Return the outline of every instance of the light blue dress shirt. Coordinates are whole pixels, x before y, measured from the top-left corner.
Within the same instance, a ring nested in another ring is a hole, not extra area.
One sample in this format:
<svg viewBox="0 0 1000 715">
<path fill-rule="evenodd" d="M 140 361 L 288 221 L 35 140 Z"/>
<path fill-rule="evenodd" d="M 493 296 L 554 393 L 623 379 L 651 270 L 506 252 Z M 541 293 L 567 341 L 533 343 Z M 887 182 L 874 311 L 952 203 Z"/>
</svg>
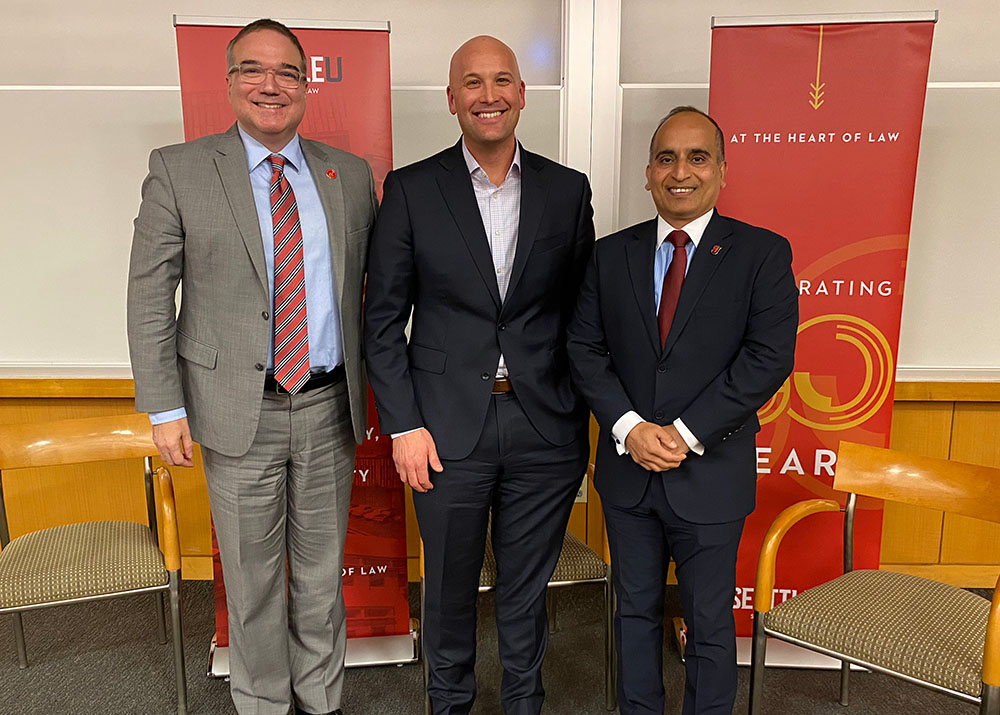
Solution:
<svg viewBox="0 0 1000 715">
<path fill-rule="evenodd" d="M 295 195 L 302 232 L 310 364 L 313 374 L 329 371 L 343 362 L 340 319 L 334 286 L 329 238 L 326 217 L 318 192 L 302 151 L 298 134 L 278 153 L 286 158 L 284 173 Z M 273 368 L 273 279 L 274 257 L 273 226 L 270 211 L 270 183 L 272 170 L 269 158 L 272 152 L 238 127 L 245 150 L 252 191 L 258 217 L 266 265 L 272 333 L 268 350 L 267 369 L 270 374 Z M 186 417 L 186 410 L 182 408 L 148 415 L 154 425 Z"/>
</svg>

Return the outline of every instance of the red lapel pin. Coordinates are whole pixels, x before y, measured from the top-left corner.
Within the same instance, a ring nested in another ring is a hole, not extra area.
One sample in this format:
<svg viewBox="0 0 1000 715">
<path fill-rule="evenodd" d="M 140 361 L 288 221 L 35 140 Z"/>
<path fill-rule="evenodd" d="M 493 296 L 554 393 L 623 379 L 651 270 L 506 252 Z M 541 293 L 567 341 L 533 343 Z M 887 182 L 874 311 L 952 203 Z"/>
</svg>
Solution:
<svg viewBox="0 0 1000 715">
<path fill-rule="evenodd" d="M 337 177 L 336 173 L 333 169 L 329 169 L 326 171 L 326 175 L 331 179 L 336 179 Z"/>
<path fill-rule="evenodd" d="M 717 255 L 719 254 L 721 250 L 721 246 L 717 244 L 712 247 L 711 252 L 712 255 Z"/>
</svg>

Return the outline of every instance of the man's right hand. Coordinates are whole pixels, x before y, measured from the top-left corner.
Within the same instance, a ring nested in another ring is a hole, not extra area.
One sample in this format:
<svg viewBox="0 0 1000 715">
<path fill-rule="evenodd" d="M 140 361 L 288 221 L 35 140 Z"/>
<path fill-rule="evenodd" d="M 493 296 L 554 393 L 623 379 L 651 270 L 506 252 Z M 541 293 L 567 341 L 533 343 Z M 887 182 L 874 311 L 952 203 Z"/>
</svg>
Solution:
<svg viewBox="0 0 1000 715">
<path fill-rule="evenodd" d="M 424 427 L 394 438 L 392 442 L 394 463 L 401 480 L 417 492 L 425 492 L 433 488 L 428 471 L 428 465 L 436 472 L 443 472 L 443 467 L 438 457 L 434 441 L 430 434 Z"/>
<path fill-rule="evenodd" d="M 193 443 L 188 424 L 187 417 L 152 426 L 152 437 L 161 458 L 164 463 L 170 466 L 176 466 L 193 467 Z"/>
<path fill-rule="evenodd" d="M 678 467 L 686 456 L 682 452 L 683 446 L 676 443 L 662 427 L 649 422 L 641 422 L 632 429 L 628 434 L 625 441 L 625 446 L 632 459 L 643 468 L 652 471 L 665 471 Z"/>
</svg>

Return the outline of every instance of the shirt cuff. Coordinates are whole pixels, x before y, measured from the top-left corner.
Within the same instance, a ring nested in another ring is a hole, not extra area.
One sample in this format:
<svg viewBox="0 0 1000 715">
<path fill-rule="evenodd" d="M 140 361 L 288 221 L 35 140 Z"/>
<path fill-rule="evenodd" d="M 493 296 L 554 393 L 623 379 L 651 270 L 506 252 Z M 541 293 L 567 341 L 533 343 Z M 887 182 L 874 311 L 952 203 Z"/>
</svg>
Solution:
<svg viewBox="0 0 1000 715">
<path fill-rule="evenodd" d="M 635 411 L 629 411 L 619 418 L 613 426 L 611 430 L 611 434 L 615 441 L 617 451 L 619 455 L 623 455 L 628 454 L 625 443 L 626 438 L 633 428 L 644 421 Z"/>
<path fill-rule="evenodd" d="M 186 409 L 182 407 L 173 410 L 158 412 L 152 412 L 148 413 L 149 418 L 151 425 L 158 425 L 186 418 Z"/>
<path fill-rule="evenodd" d="M 686 426 L 679 417 L 672 423 L 691 451 L 699 455 L 704 455 L 705 448 L 690 430 Z"/>
<path fill-rule="evenodd" d="M 401 436 L 415 432 L 425 428 L 419 427 L 410 430 L 402 431 L 404 432 L 393 433 L 390 435 L 391 439 L 395 439 Z"/>
</svg>

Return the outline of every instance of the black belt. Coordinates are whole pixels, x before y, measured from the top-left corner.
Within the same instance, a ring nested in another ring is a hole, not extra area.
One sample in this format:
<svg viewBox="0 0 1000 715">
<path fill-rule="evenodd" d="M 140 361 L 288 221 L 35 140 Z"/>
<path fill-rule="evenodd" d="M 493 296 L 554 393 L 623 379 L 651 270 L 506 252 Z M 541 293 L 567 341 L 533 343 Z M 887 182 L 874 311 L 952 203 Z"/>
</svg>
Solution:
<svg viewBox="0 0 1000 715">
<path fill-rule="evenodd" d="M 345 376 L 345 372 L 343 364 L 342 364 L 329 371 L 324 373 L 311 373 L 310 377 L 306 383 L 300 388 L 299 394 L 323 387 L 341 382 Z M 269 392 L 279 394 L 288 394 L 287 390 L 280 386 L 272 374 L 265 375 L 264 392 Z"/>
</svg>

